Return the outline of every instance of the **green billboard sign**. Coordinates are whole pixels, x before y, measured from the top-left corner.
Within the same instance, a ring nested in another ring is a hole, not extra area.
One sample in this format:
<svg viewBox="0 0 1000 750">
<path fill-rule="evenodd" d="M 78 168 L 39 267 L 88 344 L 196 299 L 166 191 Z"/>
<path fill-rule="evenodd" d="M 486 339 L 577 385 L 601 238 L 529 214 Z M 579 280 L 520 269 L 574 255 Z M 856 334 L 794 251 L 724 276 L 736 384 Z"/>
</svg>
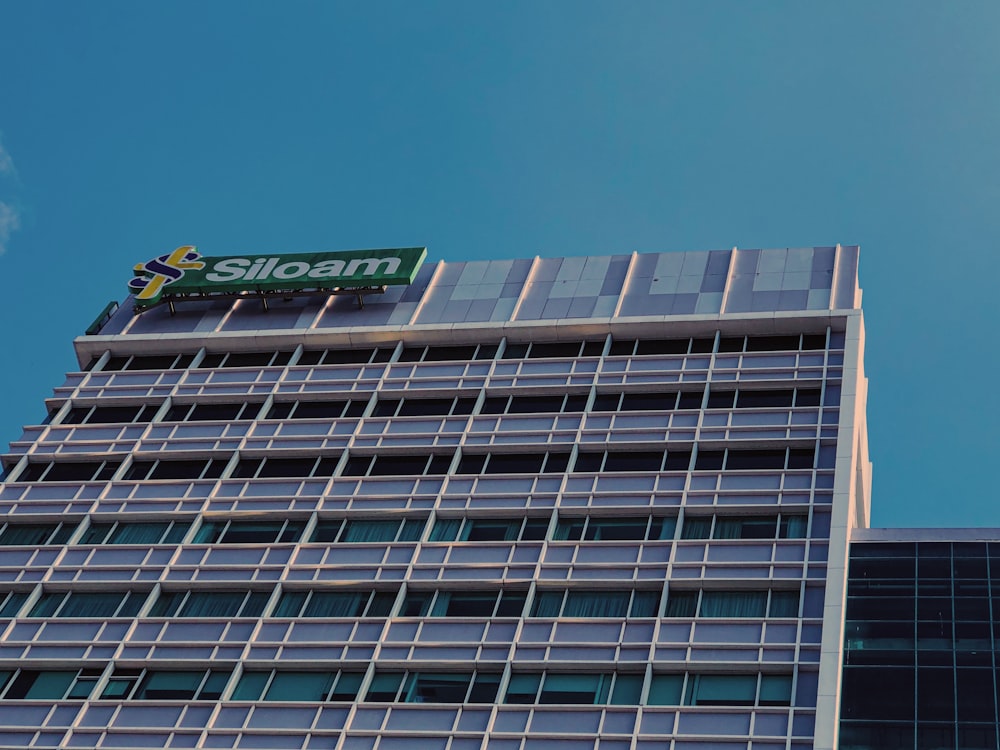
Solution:
<svg viewBox="0 0 1000 750">
<path fill-rule="evenodd" d="M 406 248 L 277 255 L 238 255 L 214 257 L 201 256 L 194 246 L 182 246 L 172 252 L 134 266 L 135 277 L 129 281 L 129 291 L 134 295 L 136 310 L 142 311 L 158 304 L 165 296 L 184 295 L 209 296 L 215 293 L 253 293 L 312 290 L 355 289 L 410 284 L 426 256 L 426 248 Z"/>
</svg>

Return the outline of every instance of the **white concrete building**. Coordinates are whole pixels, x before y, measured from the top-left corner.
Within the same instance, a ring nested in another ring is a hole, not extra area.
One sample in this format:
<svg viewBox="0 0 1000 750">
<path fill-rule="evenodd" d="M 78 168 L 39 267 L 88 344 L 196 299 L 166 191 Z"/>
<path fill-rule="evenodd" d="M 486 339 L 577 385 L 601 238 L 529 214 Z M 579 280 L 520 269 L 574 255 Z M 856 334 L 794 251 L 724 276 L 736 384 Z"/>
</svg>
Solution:
<svg viewBox="0 0 1000 750">
<path fill-rule="evenodd" d="M 180 300 L 135 315 L 129 302 L 74 342 L 81 367 L 54 390 L 48 424 L 30 426 L 4 457 L 0 497 L 0 747 L 186 747 L 475 750 L 830 749 L 836 747 L 849 529 L 867 525 L 870 486 L 857 247 L 836 247 L 425 263 L 407 284 L 353 294 L 256 295 Z"/>
</svg>

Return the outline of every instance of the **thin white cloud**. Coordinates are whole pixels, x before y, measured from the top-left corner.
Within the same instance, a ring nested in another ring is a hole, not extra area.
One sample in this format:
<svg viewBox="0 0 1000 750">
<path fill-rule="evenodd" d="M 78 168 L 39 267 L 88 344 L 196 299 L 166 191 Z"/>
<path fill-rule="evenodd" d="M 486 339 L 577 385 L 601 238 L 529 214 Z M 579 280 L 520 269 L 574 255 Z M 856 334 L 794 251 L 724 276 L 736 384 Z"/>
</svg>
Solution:
<svg viewBox="0 0 1000 750">
<path fill-rule="evenodd" d="M 0 199 L 0 256 L 5 253 L 12 233 L 18 230 L 21 225 L 21 212 L 16 203 L 6 200 Z M 0 141 L 0 187 L 5 187 L 7 192 L 18 188 L 18 176 L 12 159 L 9 153 Z"/>
<path fill-rule="evenodd" d="M 11 157 L 4 147 L 2 143 L 0 143 L 0 175 L 6 175 L 15 178 L 17 174 Z"/>
<path fill-rule="evenodd" d="M 20 212 L 16 207 L 8 203 L 0 201 L 0 256 L 6 252 L 8 242 L 11 234 L 20 228 Z"/>
</svg>

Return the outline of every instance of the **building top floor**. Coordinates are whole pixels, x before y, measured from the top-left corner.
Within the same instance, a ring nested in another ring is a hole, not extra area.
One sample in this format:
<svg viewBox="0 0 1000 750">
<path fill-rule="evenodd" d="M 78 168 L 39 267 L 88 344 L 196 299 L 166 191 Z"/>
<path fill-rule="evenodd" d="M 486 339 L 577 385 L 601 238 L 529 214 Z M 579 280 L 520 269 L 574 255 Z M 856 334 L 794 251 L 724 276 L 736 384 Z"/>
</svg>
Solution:
<svg viewBox="0 0 1000 750">
<path fill-rule="evenodd" d="M 858 246 L 781 249 L 736 249 L 721 251 L 644 253 L 600 256 L 424 263 L 410 285 L 387 286 L 382 293 L 364 295 L 363 306 L 354 295 L 269 296 L 266 302 L 251 291 L 242 296 L 183 301 L 172 310 L 164 305 L 136 315 L 127 303 L 76 343 L 81 362 L 109 342 L 179 339 L 222 337 L 246 342 L 248 336 L 290 334 L 371 337 L 407 331 L 501 329 L 519 328 L 543 338 L 559 340 L 560 334 L 579 335 L 580 330 L 613 324 L 670 322 L 678 326 L 730 317 L 757 320 L 760 333 L 781 332 L 783 319 L 791 332 L 793 318 L 840 315 L 860 308 L 861 294 L 858 282 Z"/>
</svg>

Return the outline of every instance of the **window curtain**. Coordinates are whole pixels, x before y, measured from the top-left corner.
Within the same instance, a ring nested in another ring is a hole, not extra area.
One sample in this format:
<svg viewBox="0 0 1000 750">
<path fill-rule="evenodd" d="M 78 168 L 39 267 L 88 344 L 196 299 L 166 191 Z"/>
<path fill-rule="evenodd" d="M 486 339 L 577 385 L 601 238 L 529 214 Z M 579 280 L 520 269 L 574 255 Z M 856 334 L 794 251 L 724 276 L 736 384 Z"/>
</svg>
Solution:
<svg viewBox="0 0 1000 750">
<path fill-rule="evenodd" d="M 122 523 L 116 527 L 107 542 L 111 544 L 156 544 L 161 540 L 168 527 L 168 523 Z"/>
<path fill-rule="evenodd" d="M 48 525 L 32 525 L 10 524 L 0 534 L 0 546 L 34 546 L 44 544 L 52 534 L 55 527 Z"/>
<path fill-rule="evenodd" d="M 58 617 L 113 617 L 126 594 L 116 592 L 114 593 L 72 593 L 60 611 Z"/>
<path fill-rule="evenodd" d="M 686 517 L 683 524 L 681 537 L 684 539 L 708 539 L 711 535 L 712 517 L 699 517 Z"/>
<path fill-rule="evenodd" d="M 273 616 L 278 617 L 297 617 L 300 613 L 307 597 L 307 592 L 284 592 L 281 597 L 276 608 Z"/>
<path fill-rule="evenodd" d="M 670 517 L 659 519 L 654 519 L 651 531 L 651 537 L 660 540 L 671 540 L 674 538 L 676 526 L 676 518 Z"/>
<path fill-rule="evenodd" d="M 393 541 L 400 526 L 400 521 L 348 521 L 339 541 L 351 543 L 369 543 Z"/>
<path fill-rule="evenodd" d="M 633 596 L 633 600 L 630 612 L 630 617 L 654 617 L 658 615 L 657 611 L 660 598 L 660 592 L 656 591 L 636 591 Z"/>
<path fill-rule="evenodd" d="M 737 618 L 764 617 L 766 613 L 767 592 L 711 592 L 707 591 L 703 593 L 700 613 L 702 617 Z"/>
<path fill-rule="evenodd" d="M 358 593 L 338 592 L 314 592 L 303 612 L 304 617 L 354 617 L 359 616 L 368 598 L 367 592 L 363 595 Z"/>
<path fill-rule="evenodd" d="M 586 519 L 566 519 L 558 522 L 555 532 L 554 540 L 572 540 L 581 539 Z"/>
<path fill-rule="evenodd" d="M 535 602 L 533 608 L 532 616 L 537 617 L 558 617 L 564 596 L 564 592 L 560 591 L 545 591 L 536 594 Z"/>
<path fill-rule="evenodd" d="M 781 537 L 790 539 L 801 538 L 805 538 L 807 530 L 807 517 L 794 515 L 788 516 L 782 516 L 781 523 Z"/>
<path fill-rule="evenodd" d="M 771 617 L 797 617 L 799 605 L 799 592 L 795 591 L 772 591 L 769 615 Z"/>
<path fill-rule="evenodd" d="M 457 539 L 459 530 L 462 524 L 463 519 L 459 518 L 440 518 L 437 519 L 430 535 L 430 541 L 435 542 L 443 542 L 454 541 Z"/>
<path fill-rule="evenodd" d="M 564 617 L 598 618 L 603 617 L 625 617 L 628 612 L 629 600 L 630 596 L 629 592 L 580 592 L 570 591 L 567 596 L 566 605 L 563 612 Z"/>
</svg>

